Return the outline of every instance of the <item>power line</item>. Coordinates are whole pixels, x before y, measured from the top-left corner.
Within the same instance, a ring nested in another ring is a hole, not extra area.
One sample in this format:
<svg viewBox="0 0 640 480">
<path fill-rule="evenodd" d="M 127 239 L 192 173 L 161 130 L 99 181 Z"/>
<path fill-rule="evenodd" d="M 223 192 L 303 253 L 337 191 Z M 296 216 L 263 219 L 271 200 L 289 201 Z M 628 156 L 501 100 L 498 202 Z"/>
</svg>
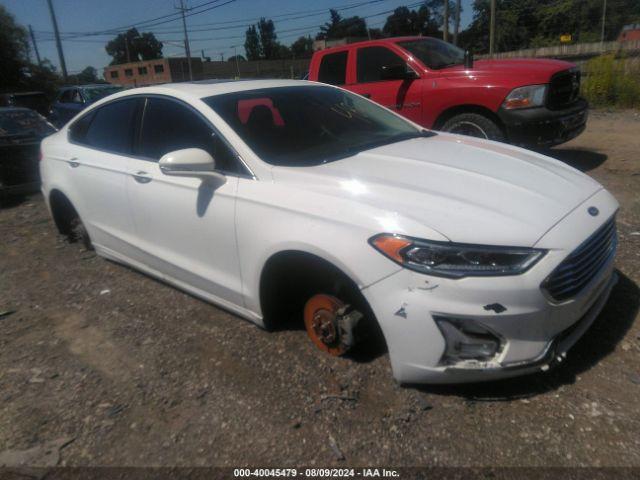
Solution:
<svg viewBox="0 0 640 480">
<path fill-rule="evenodd" d="M 370 5 L 389 1 L 391 0 L 368 0 L 353 4 L 339 5 L 313 10 L 301 10 L 268 17 L 273 20 L 281 19 L 281 22 L 299 19 L 314 16 L 325 15 L 328 10 L 333 9 L 338 11 L 342 11 L 357 8 L 361 6 Z M 226 21 L 197 24 L 191 24 L 190 32 L 223 30 L 228 29 L 247 27 L 261 18 L 254 18 L 238 19 Z M 72 31 L 62 32 L 63 36 L 63 40 L 85 36 L 93 36 L 112 35 L 118 31 L 126 31 L 127 27 L 123 27 L 100 31 L 94 31 L 76 32 Z M 160 34 L 167 33 L 182 33 L 181 29 L 154 29 L 154 33 Z M 217 25 L 228 25 L 226 27 L 195 29 L 192 27 L 197 27 L 216 26 Z M 47 31 L 35 31 L 40 34 L 49 35 L 53 32 Z M 139 23 L 129 25 L 128 27 L 137 26 L 144 22 L 137 22 Z M 199 8 L 207 4 L 202 4 L 187 10 Z M 154 25 L 141 26 L 141 28 L 150 28 Z M 203 13 L 209 9 L 195 13 Z M 293 16 L 292 18 L 283 18 Z M 232 23 L 238 25 L 230 25 Z M 216 7 L 223 5 L 216 5 Z"/>
<path fill-rule="evenodd" d="M 312 25 L 308 25 L 301 27 L 276 31 L 276 33 L 280 39 L 285 38 L 285 37 L 279 35 L 283 33 L 298 32 L 307 31 L 314 28 L 318 28 L 320 27 L 316 24 Z M 243 35 L 235 35 L 237 36 L 225 37 L 199 38 L 192 39 L 193 42 L 200 41 L 207 41 L 226 40 L 241 39 L 246 37 Z M 359 17 L 364 20 L 391 13 L 395 10 L 392 9 L 365 16 Z M 416 7 L 422 5 L 422 1 L 407 5 L 407 8 L 411 8 Z"/>
<path fill-rule="evenodd" d="M 181 12 L 176 12 L 171 14 L 167 14 L 150 20 L 142 21 L 119 27 L 98 31 L 77 32 L 73 33 L 67 32 L 68 37 L 64 38 L 75 38 L 88 36 L 109 35 L 126 32 L 128 30 L 135 27 L 145 28 L 145 29 L 179 20 L 181 17 Z M 188 9 L 192 12 L 184 16 L 187 17 L 200 14 L 213 9 L 218 8 L 233 2 L 237 0 L 228 0 L 223 3 L 210 6 L 209 5 L 220 2 L 222 0 L 211 0 L 190 8 Z M 208 6 L 210 7 L 197 11 L 193 11 Z M 175 17 L 166 20 L 162 20 L 169 17 Z"/>
</svg>

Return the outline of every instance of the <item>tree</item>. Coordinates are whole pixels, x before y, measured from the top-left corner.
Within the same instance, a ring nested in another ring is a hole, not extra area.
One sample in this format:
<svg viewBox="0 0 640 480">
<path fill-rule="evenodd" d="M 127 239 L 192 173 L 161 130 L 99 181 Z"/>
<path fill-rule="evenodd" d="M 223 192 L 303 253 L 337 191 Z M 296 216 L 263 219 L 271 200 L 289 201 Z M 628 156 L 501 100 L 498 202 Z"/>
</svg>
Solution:
<svg viewBox="0 0 640 480">
<path fill-rule="evenodd" d="M 443 28 L 444 24 L 444 0 L 426 0 L 422 6 L 429 11 L 431 15 L 432 19 L 434 23 L 438 28 L 438 33 L 442 33 Z M 448 8 L 449 14 L 449 31 L 451 31 L 451 25 L 454 20 L 455 2 L 448 0 L 449 2 Z"/>
<path fill-rule="evenodd" d="M 235 61 L 243 62 L 247 60 L 244 56 L 240 55 L 232 55 L 234 56 L 230 56 L 227 60 L 229 62 L 237 62 Z"/>
<path fill-rule="evenodd" d="M 414 31 L 415 25 L 414 18 L 416 13 L 405 6 L 403 6 L 395 9 L 393 13 L 387 19 L 384 25 L 383 30 L 384 33 L 389 36 L 397 36 L 412 35 L 418 33 Z"/>
<path fill-rule="evenodd" d="M 571 34 L 574 40 L 578 42 L 599 41 L 601 33 L 602 10 L 603 0 L 497 0 L 496 11 L 496 48 L 498 52 L 548 45 L 556 45 L 560 43 L 560 34 Z M 473 20 L 467 29 L 460 34 L 459 44 L 479 52 L 487 52 L 489 41 L 490 0 L 473 0 Z M 605 40 L 614 40 L 624 24 L 633 22 L 640 14 L 640 3 L 636 0 L 607 0 L 607 11 L 605 27 Z"/>
<path fill-rule="evenodd" d="M 28 35 L 26 29 L 16 23 L 14 18 L 4 7 L 0 5 L 0 89 L 7 91 L 19 88 L 25 77 L 25 69 L 29 64 L 29 50 Z"/>
<path fill-rule="evenodd" d="M 30 51 L 27 32 L 24 27 L 16 23 L 14 17 L 0 4 L 0 92 L 23 91 L 42 91 L 52 99 L 60 82 L 60 78 L 57 74 L 55 68 L 47 58 L 42 59 L 41 65 L 31 63 L 29 56 Z"/>
<path fill-rule="evenodd" d="M 292 43 L 291 48 L 292 53 L 295 58 L 310 58 L 313 54 L 313 41 L 310 36 L 305 37 L 301 35 L 296 41 Z"/>
<path fill-rule="evenodd" d="M 75 75 L 70 75 L 68 78 L 69 83 L 81 85 L 83 84 L 102 83 L 103 81 L 98 78 L 97 70 L 91 66 L 86 66 L 82 71 Z"/>
<path fill-rule="evenodd" d="M 357 16 L 355 16 L 343 19 L 337 11 L 338 10 L 330 9 L 330 21 L 321 26 L 316 38 L 320 40 L 324 39 L 325 40 L 338 39 L 348 37 L 367 37 L 367 29 L 365 20 Z"/>
<path fill-rule="evenodd" d="M 141 35 L 136 28 L 131 28 L 126 32 L 120 34 L 108 43 L 105 48 L 107 53 L 113 58 L 111 65 L 132 62 L 162 58 L 162 50 L 163 46 L 162 42 L 158 41 L 153 33 L 146 32 Z"/>
<path fill-rule="evenodd" d="M 259 60 L 262 55 L 260 40 L 258 36 L 257 30 L 255 25 L 251 25 L 246 31 L 245 36 L 245 42 L 244 46 L 246 54 L 248 60 Z"/>
<path fill-rule="evenodd" d="M 258 24 L 258 28 L 261 48 L 263 58 L 268 59 L 272 59 L 279 58 L 280 47 L 277 41 L 277 37 L 274 24 L 272 20 L 266 20 L 265 18 L 261 18 Z"/>
<path fill-rule="evenodd" d="M 410 10 L 406 7 L 398 7 L 387 19 L 383 28 L 384 34 L 388 36 L 419 35 L 437 35 L 438 31 L 438 25 L 432 20 L 429 8 L 424 4 L 417 10 Z"/>
</svg>

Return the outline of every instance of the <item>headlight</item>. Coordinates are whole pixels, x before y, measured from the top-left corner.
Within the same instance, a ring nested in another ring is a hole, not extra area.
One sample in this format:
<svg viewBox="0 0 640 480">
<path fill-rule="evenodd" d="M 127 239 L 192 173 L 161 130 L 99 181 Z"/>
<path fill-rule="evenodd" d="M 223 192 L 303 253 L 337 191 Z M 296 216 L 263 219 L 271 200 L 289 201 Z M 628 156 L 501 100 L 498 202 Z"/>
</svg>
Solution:
<svg viewBox="0 0 640 480">
<path fill-rule="evenodd" d="M 506 109 L 517 109 L 543 106 L 546 97 L 547 85 L 531 85 L 527 86 L 516 88 L 509 93 L 503 103 L 503 107 Z"/>
<path fill-rule="evenodd" d="M 423 273 L 439 276 L 458 278 L 468 276 L 496 276 L 515 275 L 525 272 L 544 256 L 546 250 L 521 247 L 506 247 L 486 246 L 429 241 L 389 234 L 381 234 L 372 237 L 369 241 L 372 246 L 392 260 L 406 268 Z"/>
</svg>

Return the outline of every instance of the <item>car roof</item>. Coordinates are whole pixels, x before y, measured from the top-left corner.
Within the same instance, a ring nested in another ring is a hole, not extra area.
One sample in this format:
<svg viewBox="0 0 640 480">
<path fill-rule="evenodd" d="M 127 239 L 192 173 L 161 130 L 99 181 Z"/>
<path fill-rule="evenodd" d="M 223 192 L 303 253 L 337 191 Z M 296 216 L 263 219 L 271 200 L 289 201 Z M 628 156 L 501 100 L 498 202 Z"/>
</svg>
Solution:
<svg viewBox="0 0 640 480">
<path fill-rule="evenodd" d="M 44 95 L 44 92 L 38 91 L 30 91 L 26 92 L 14 92 L 4 93 L 0 94 L 0 95 L 4 97 L 11 96 L 27 96 L 40 95 Z"/>
<path fill-rule="evenodd" d="M 315 82 L 296 80 L 215 80 L 211 81 L 205 81 L 163 84 L 161 85 L 129 89 L 111 96 L 107 98 L 123 97 L 131 95 L 150 94 L 159 94 L 172 95 L 182 97 L 190 97 L 194 99 L 199 99 L 211 96 L 250 90 L 272 88 L 298 86 L 318 86 L 323 85 Z"/>
<path fill-rule="evenodd" d="M 315 53 L 323 54 L 337 50 L 342 50 L 352 48 L 356 48 L 386 44 L 394 44 L 399 42 L 416 40 L 433 39 L 438 40 L 440 39 L 430 36 L 397 36 L 399 37 L 382 38 L 344 44 L 326 48 L 318 51 Z"/>
<path fill-rule="evenodd" d="M 9 112 L 18 112 L 22 111 L 29 112 L 36 112 L 33 110 L 28 108 L 22 107 L 0 107 L 0 113 Z"/>
<path fill-rule="evenodd" d="M 107 83 L 103 83 L 105 84 L 95 84 L 73 85 L 68 85 L 60 87 L 59 91 L 64 91 L 74 89 L 98 88 L 115 87 L 120 87 L 119 85 L 115 85 Z"/>
</svg>

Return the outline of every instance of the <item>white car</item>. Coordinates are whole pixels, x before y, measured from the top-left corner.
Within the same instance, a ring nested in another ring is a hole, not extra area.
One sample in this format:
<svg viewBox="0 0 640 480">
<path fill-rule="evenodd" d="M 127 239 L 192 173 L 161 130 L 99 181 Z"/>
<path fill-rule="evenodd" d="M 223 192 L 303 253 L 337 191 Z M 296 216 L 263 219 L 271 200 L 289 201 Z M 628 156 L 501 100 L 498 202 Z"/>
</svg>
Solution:
<svg viewBox="0 0 640 480">
<path fill-rule="evenodd" d="M 116 94 L 94 104 L 42 143 L 42 190 L 59 231 L 93 246 L 98 254 L 133 267 L 231 311 L 265 328 L 277 328 L 291 320 L 305 326 L 312 343 L 329 354 L 342 355 L 372 342 L 380 331 L 387 345 L 394 376 L 400 383 L 457 383 L 501 378 L 544 370 L 561 359 L 599 314 L 615 282 L 616 200 L 594 180 L 563 163 L 529 151 L 500 143 L 429 131 L 364 98 L 335 87 L 302 81 L 242 81 L 215 83 L 187 83 L 135 89 Z"/>
</svg>

